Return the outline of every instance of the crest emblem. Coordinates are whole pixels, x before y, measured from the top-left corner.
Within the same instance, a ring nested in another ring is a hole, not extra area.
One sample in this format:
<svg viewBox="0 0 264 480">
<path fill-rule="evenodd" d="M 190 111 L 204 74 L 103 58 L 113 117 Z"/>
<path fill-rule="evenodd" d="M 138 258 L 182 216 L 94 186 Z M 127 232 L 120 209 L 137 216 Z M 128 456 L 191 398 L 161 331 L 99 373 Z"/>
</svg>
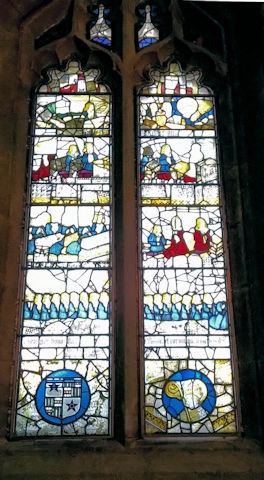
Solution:
<svg viewBox="0 0 264 480">
<path fill-rule="evenodd" d="M 37 409 L 42 418 L 48 422 L 57 425 L 65 425 L 73 422 L 82 417 L 82 416 L 86 411 L 90 402 L 90 392 L 89 387 L 85 379 L 77 372 L 70 370 L 59 370 L 50 374 L 45 378 L 42 381 L 38 387 L 35 400 Z"/>
<path fill-rule="evenodd" d="M 192 423 L 203 420 L 205 418 L 213 411 L 216 403 L 216 394 L 212 383 L 206 375 L 198 371 L 190 369 L 186 369 L 174 373 L 165 383 L 163 391 L 163 404 L 168 413 L 173 417 L 178 418 L 183 422 Z"/>
</svg>

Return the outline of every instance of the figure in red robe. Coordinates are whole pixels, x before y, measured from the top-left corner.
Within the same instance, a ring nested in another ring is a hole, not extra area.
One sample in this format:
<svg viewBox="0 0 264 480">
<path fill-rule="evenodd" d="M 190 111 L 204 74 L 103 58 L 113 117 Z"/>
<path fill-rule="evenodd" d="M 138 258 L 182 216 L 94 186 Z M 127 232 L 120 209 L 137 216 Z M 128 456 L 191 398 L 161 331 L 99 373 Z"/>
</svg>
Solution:
<svg viewBox="0 0 264 480">
<path fill-rule="evenodd" d="M 194 248 L 193 253 L 201 254 L 206 253 L 209 251 L 212 238 L 209 232 L 208 226 L 205 220 L 201 217 L 197 218 L 196 223 L 194 235 Z"/>
<path fill-rule="evenodd" d="M 175 216 L 172 220 L 173 236 L 172 234 L 171 244 L 168 248 L 163 251 L 164 256 L 168 259 L 179 255 L 185 255 L 189 253 L 189 250 L 186 243 L 184 239 L 184 231 L 182 225 L 181 219 L 177 216 Z"/>
</svg>

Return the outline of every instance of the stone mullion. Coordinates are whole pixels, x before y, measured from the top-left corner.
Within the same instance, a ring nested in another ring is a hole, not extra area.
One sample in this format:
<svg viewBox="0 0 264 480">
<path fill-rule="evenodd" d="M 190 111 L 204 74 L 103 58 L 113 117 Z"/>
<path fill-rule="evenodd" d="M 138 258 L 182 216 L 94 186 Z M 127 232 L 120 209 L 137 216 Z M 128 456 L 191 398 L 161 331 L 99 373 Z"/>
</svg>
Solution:
<svg viewBox="0 0 264 480">
<path fill-rule="evenodd" d="M 138 436 L 139 427 L 138 422 L 139 401 L 138 396 L 138 364 L 137 359 L 138 351 L 137 344 L 138 322 L 138 303 L 137 298 L 138 294 L 137 275 L 137 241 L 138 237 L 137 230 L 136 185 L 135 150 L 135 124 L 134 87 L 135 80 L 133 66 L 135 62 L 134 27 L 134 11 L 135 7 L 134 1 L 125 2 L 126 6 L 123 10 L 123 41 L 124 49 L 123 72 L 123 99 L 122 106 L 123 144 L 122 151 L 123 173 L 123 267 L 122 275 L 123 285 L 123 317 L 124 347 L 124 428 L 125 441 L 129 443 Z"/>
</svg>

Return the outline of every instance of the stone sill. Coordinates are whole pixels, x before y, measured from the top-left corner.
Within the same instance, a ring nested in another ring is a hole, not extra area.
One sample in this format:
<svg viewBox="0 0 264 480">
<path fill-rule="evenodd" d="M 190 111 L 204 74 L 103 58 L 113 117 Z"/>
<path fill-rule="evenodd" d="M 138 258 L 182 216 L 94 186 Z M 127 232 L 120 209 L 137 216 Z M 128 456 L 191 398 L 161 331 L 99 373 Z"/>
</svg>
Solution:
<svg viewBox="0 0 264 480">
<path fill-rule="evenodd" d="M 9 441 L 0 439 L 0 480 L 113 480 L 207 480 L 211 479 L 232 480 L 264 480 L 264 453 L 256 442 L 240 439 L 222 439 L 215 441 L 189 441 L 184 440 L 167 443 L 150 442 L 145 440 L 133 441 L 125 446 L 113 440 L 84 440 L 68 439 L 64 440 L 52 439 Z"/>
</svg>

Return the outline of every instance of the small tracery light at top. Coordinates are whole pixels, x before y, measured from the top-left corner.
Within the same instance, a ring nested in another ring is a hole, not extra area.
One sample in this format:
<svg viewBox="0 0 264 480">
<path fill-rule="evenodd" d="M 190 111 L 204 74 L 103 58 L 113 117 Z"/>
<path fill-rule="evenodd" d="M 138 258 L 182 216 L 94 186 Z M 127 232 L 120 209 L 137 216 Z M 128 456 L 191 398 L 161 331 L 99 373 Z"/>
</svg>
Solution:
<svg viewBox="0 0 264 480">
<path fill-rule="evenodd" d="M 98 4 L 91 6 L 91 12 L 95 18 L 90 22 L 90 39 L 95 42 L 111 48 L 112 40 L 112 27 L 111 22 L 109 17 L 110 13 L 110 8 L 106 6 L 103 2 L 98 2 Z"/>
<path fill-rule="evenodd" d="M 214 100 L 212 91 L 200 83 L 201 75 L 199 71 L 183 72 L 179 64 L 172 62 L 167 70 L 152 70 L 150 85 L 141 89 L 138 98 L 139 171 L 140 179 L 141 261 L 143 299 L 142 311 L 144 323 L 145 434 L 230 434 L 236 431 L 236 411 L 232 362 L 229 298 L 227 282 L 226 255 L 224 249 L 222 206 L 221 201 Z"/>
<path fill-rule="evenodd" d="M 138 44 L 140 49 L 158 41 L 159 39 L 159 31 L 152 22 L 151 13 L 151 7 L 148 3 L 145 8 L 145 20 L 141 28 L 139 29 L 138 34 Z"/>
<path fill-rule="evenodd" d="M 34 125 L 31 137 L 31 179 L 29 191 L 29 202 L 27 240 L 24 270 L 24 291 L 21 334 L 19 381 L 15 431 L 16 436 L 109 435 L 111 430 L 110 405 L 111 401 L 110 342 L 111 318 L 111 157 L 112 134 L 111 115 L 111 93 L 108 86 L 98 80 L 100 72 L 95 69 L 83 70 L 77 62 L 71 61 L 66 70 L 52 69 L 48 71 L 48 81 L 39 88 L 36 94 L 33 113 Z"/>
</svg>

